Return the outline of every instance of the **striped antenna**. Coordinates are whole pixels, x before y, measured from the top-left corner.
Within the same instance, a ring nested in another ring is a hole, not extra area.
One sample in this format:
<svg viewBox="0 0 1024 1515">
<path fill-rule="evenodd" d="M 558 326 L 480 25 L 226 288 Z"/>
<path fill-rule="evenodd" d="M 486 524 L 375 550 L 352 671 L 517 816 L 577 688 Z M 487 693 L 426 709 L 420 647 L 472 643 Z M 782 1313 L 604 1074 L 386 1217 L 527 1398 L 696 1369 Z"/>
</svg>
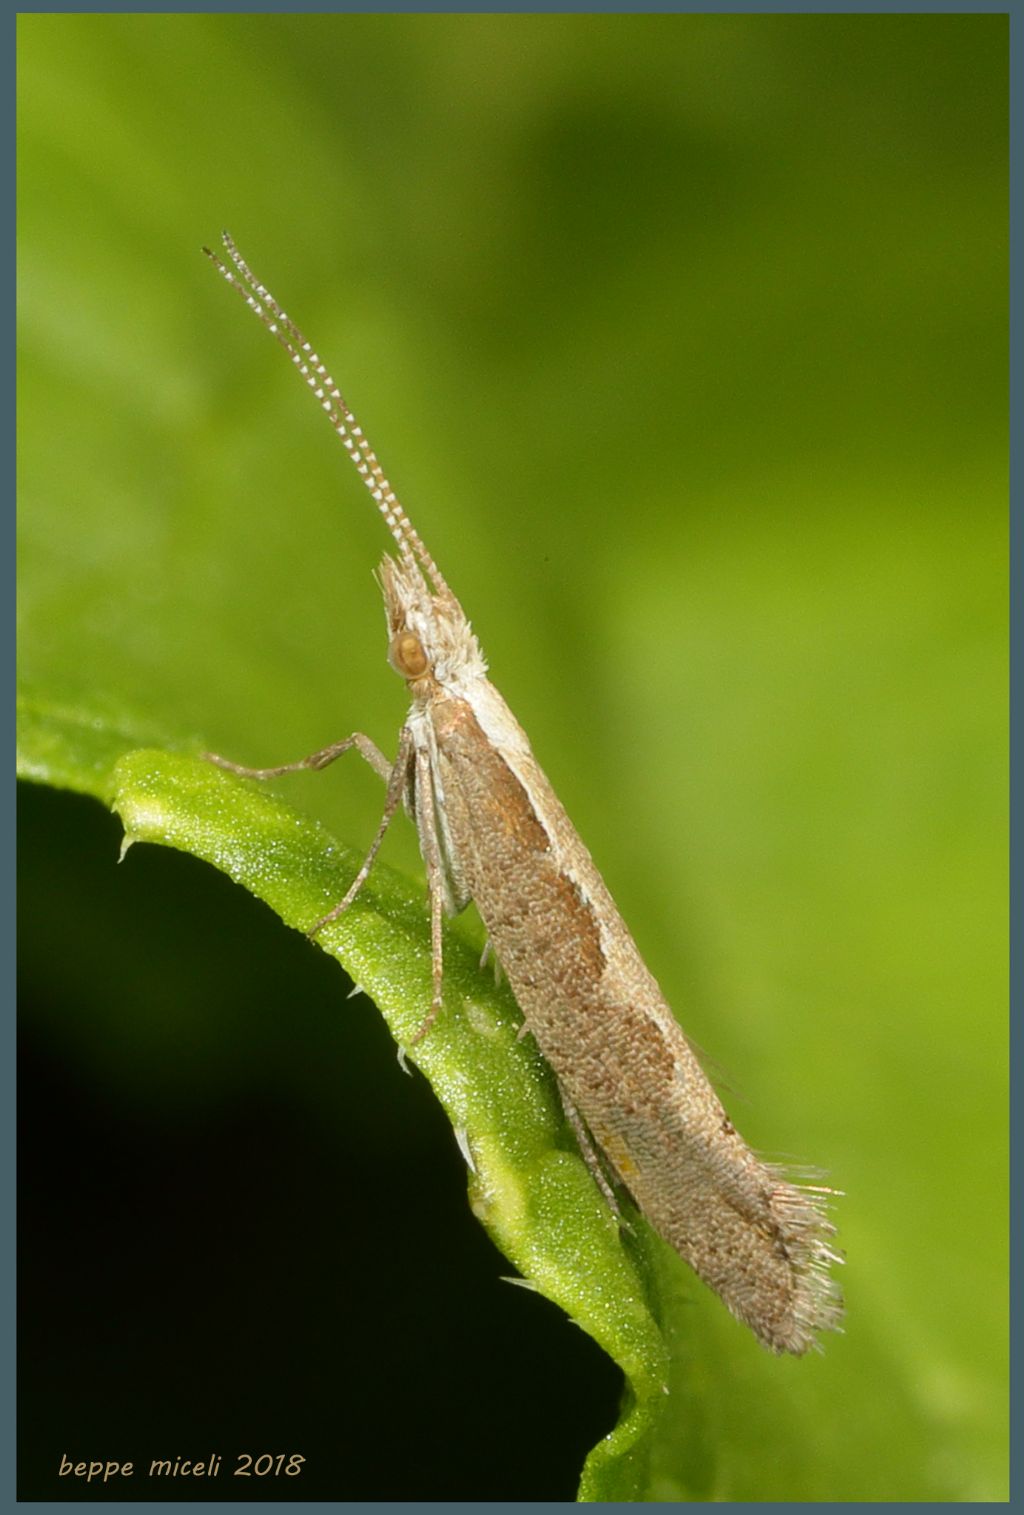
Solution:
<svg viewBox="0 0 1024 1515">
<path fill-rule="evenodd" d="M 374 500 L 404 558 L 409 563 L 420 566 L 429 575 L 436 593 L 453 601 L 455 597 L 398 500 L 362 430 L 322 361 L 298 328 L 254 275 L 239 253 L 230 235 L 224 230 L 221 239 L 237 274 L 206 246 L 201 249 L 287 353 L 323 409 Z"/>
</svg>

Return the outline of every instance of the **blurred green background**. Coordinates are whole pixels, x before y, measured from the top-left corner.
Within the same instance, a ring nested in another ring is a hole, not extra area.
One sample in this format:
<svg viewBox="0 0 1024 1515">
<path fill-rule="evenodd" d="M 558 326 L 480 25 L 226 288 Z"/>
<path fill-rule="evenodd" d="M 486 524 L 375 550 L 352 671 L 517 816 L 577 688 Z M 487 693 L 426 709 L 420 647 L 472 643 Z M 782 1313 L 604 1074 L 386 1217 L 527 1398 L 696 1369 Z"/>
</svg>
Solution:
<svg viewBox="0 0 1024 1515">
<path fill-rule="evenodd" d="M 224 227 L 325 356 L 480 635 L 498 685 L 517 713 L 688 1033 L 711 1056 L 743 1133 L 760 1149 L 822 1164 L 840 1188 L 848 1330 L 815 1362 L 775 1362 L 703 1295 L 682 1352 L 694 1392 L 655 1494 L 710 1498 L 965 1500 L 1006 1498 L 1006 17 L 990 16 L 35 16 L 19 19 L 20 665 L 35 710 L 87 712 L 149 742 L 154 731 L 256 763 L 285 761 L 359 728 L 392 751 L 405 697 L 388 666 L 374 568 L 385 537 L 343 455 L 278 352 L 198 253 Z M 22 828 L 22 1498 L 54 1497 L 58 1456 L 310 1450 L 309 1478 L 286 1497 L 570 1498 L 581 1457 L 615 1415 L 615 1371 L 543 1301 L 497 1283 L 503 1265 L 465 1210 L 459 1157 L 422 1081 L 402 1080 L 372 1009 L 347 1004 L 337 967 L 193 859 L 138 847 L 115 873 L 118 828 L 93 801 L 29 789 Z M 369 840 L 379 812 L 378 782 L 355 762 L 282 791 L 356 846 Z M 387 841 L 390 861 L 419 870 L 410 826 Z"/>
</svg>

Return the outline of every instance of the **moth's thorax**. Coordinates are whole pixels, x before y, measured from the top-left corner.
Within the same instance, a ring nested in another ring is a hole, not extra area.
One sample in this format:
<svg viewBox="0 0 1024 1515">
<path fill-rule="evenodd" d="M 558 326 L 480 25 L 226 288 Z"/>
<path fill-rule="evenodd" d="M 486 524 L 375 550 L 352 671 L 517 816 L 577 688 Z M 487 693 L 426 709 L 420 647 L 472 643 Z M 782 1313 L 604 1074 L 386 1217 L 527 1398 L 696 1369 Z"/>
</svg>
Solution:
<svg viewBox="0 0 1024 1515">
<path fill-rule="evenodd" d="M 396 672 L 406 679 L 415 700 L 427 700 L 443 689 L 460 695 L 470 685 L 486 676 L 486 663 L 463 610 L 451 592 L 433 593 L 419 567 L 414 562 L 384 557 L 379 573 L 389 628 L 389 660 Z"/>
</svg>

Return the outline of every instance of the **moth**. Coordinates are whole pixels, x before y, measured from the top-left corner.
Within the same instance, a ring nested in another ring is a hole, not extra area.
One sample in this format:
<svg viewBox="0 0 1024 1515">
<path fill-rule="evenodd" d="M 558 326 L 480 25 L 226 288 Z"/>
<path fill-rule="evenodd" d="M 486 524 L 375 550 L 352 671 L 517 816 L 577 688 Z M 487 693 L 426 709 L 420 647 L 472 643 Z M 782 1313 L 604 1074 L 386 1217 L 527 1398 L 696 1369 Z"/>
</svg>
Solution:
<svg viewBox="0 0 1024 1515">
<path fill-rule="evenodd" d="M 754 1153 L 735 1129 L 642 958 L 603 880 L 532 752 L 526 734 L 487 675 L 487 665 L 461 605 L 400 504 L 361 428 L 315 350 L 250 270 L 225 232 L 226 263 L 206 247 L 203 251 L 288 354 L 337 433 L 388 527 L 396 552 L 385 556 L 378 573 L 387 615 L 390 666 L 405 680 L 411 702 L 393 763 L 361 732 L 293 763 L 256 770 L 207 753 L 217 765 L 249 778 L 268 779 L 302 769 L 321 769 L 354 747 L 387 783 L 382 819 L 367 855 L 345 896 L 308 932 L 312 936 L 347 909 L 364 884 L 392 818 L 403 803 L 415 822 L 428 883 L 432 942 L 432 1002 L 414 1041 L 427 1034 L 443 1003 L 442 919 L 474 901 L 529 1029 L 556 1076 L 568 1115 L 595 1177 L 612 1204 L 619 1185 L 650 1223 L 772 1352 L 804 1354 L 822 1329 L 839 1329 L 843 1306 L 829 1266 L 843 1260 L 833 1246 L 827 1187 L 798 1183 Z"/>
</svg>

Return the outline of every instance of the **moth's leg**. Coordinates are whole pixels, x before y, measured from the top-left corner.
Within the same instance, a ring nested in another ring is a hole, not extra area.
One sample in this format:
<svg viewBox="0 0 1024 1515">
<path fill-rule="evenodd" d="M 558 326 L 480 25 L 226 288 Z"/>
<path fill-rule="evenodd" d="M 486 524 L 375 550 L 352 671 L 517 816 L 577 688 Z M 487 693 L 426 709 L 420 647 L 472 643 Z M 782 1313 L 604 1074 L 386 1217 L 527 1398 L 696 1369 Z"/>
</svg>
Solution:
<svg viewBox="0 0 1024 1515">
<path fill-rule="evenodd" d="M 388 786 L 382 818 L 374 839 L 352 884 L 340 902 L 305 933 L 312 938 L 325 926 L 339 917 L 351 904 L 366 881 L 386 832 L 402 798 L 407 785 L 409 760 L 412 749 L 412 737 L 407 727 L 402 729 L 398 752 L 394 765 L 388 767 Z"/>
<path fill-rule="evenodd" d="M 609 1181 L 601 1155 L 575 1105 L 560 1082 L 558 1086 L 564 1113 L 577 1139 L 584 1161 L 618 1223 L 624 1229 L 628 1229 L 613 1188 Z"/>
<path fill-rule="evenodd" d="M 493 958 L 493 972 L 495 985 L 500 987 L 503 977 L 503 971 L 499 960 L 494 952 L 490 939 L 487 938 L 481 956 L 479 965 L 481 969 L 485 967 L 489 958 Z M 521 1030 L 520 1036 L 523 1034 Z"/>
<path fill-rule="evenodd" d="M 240 776 L 258 780 L 266 780 L 302 770 L 320 771 L 346 752 L 354 747 L 386 783 L 391 780 L 392 765 L 371 739 L 357 731 L 345 739 L 309 755 L 295 762 L 268 768 L 253 768 L 238 764 L 214 753 L 208 752 L 202 754 L 203 758 L 224 769 Z"/>
<path fill-rule="evenodd" d="M 443 960 L 442 923 L 444 900 L 443 873 L 437 838 L 436 810 L 431 777 L 429 752 L 420 748 L 416 755 L 416 802 L 418 827 L 426 869 L 431 911 L 432 993 L 430 1011 L 408 1045 L 413 1046 L 425 1036 L 435 1021 L 442 1007 L 443 981 Z"/>
</svg>

